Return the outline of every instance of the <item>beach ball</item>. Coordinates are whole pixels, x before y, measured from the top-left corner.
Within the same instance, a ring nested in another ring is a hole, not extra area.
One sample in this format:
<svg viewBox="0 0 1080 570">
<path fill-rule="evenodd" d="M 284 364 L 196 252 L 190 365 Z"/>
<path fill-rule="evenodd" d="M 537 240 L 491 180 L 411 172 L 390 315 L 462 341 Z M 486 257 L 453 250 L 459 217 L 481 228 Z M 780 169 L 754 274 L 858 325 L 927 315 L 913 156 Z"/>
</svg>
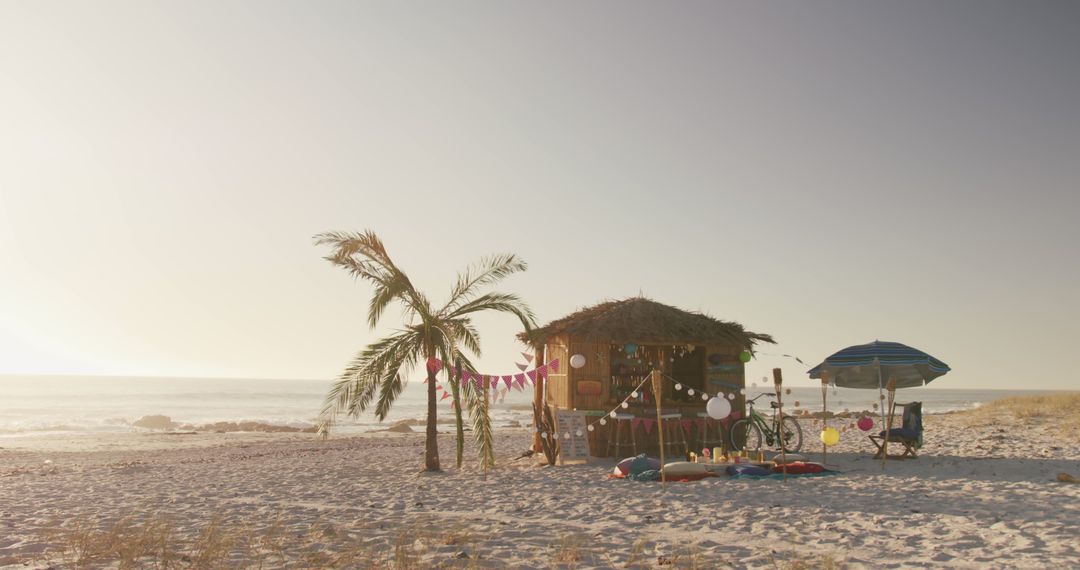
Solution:
<svg viewBox="0 0 1080 570">
<path fill-rule="evenodd" d="M 731 413 L 731 406 L 728 400 L 722 398 L 714 397 L 707 402 L 706 406 L 706 410 L 710 418 L 717 420 L 723 419 Z"/>
<path fill-rule="evenodd" d="M 858 421 L 857 425 L 861 431 L 870 431 L 874 425 L 874 420 L 867 416 L 862 416 Z"/>
<path fill-rule="evenodd" d="M 748 363 L 752 358 L 752 354 L 748 351 L 744 351 L 740 352 L 739 357 L 740 362 L 744 363 Z"/>
<path fill-rule="evenodd" d="M 820 437 L 821 441 L 827 446 L 832 446 L 839 442 L 840 436 L 839 432 L 835 428 L 827 427 L 821 432 Z"/>
<path fill-rule="evenodd" d="M 580 354 L 576 354 L 571 357 L 569 362 L 572 368 L 579 369 L 583 367 L 586 363 L 586 359 L 584 355 Z"/>
<path fill-rule="evenodd" d="M 624 345 L 624 351 L 629 354 L 632 354 L 636 352 L 638 348 L 636 344 L 632 343 L 628 343 Z"/>
</svg>

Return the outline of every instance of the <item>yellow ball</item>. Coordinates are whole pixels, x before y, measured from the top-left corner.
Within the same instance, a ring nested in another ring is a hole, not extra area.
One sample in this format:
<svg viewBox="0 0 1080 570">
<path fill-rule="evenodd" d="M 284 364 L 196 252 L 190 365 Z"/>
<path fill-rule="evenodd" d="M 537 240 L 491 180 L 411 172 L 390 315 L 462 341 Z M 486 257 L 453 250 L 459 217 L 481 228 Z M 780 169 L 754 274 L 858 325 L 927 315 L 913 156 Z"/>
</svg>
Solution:
<svg viewBox="0 0 1080 570">
<path fill-rule="evenodd" d="M 840 433 L 835 428 L 827 427 L 821 432 L 820 437 L 821 441 L 827 446 L 832 446 L 838 443 L 840 438 Z"/>
</svg>

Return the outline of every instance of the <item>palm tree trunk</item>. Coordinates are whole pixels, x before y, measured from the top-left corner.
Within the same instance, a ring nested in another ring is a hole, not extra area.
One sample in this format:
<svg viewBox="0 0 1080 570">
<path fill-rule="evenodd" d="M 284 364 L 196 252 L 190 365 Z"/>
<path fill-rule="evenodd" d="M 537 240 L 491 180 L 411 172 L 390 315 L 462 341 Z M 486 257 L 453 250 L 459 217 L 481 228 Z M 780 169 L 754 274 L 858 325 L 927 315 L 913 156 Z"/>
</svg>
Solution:
<svg viewBox="0 0 1080 570">
<path fill-rule="evenodd" d="M 425 467 L 427 471 L 441 471 L 439 456 L 437 436 L 436 378 L 435 367 L 435 360 L 432 351 L 428 351 L 427 364 L 427 397 L 427 413 L 425 459 Z"/>
<path fill-rule="evenodd" d="M 450 381 L 454 406 L 456 425 L 456 466 L 460 469 L 463 462 L 464 434 L 463 425 L 463 419 L 461 407 L 460 391 L 461 369 L 459 362 L 451 372 L 451 381 Z"/>
</svg>

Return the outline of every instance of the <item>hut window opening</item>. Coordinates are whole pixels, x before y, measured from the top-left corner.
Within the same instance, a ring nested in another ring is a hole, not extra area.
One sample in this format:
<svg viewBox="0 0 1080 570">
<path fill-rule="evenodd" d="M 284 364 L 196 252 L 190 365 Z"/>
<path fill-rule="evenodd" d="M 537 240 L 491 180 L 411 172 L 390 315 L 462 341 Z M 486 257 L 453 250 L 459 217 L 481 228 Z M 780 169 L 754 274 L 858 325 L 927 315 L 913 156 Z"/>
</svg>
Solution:
<svg viewBox="0 0 1080 570">
<path fill-rule="evenodd" d="M 694 389 L 696 394 L 704 391 L 705 367 L 705 350 L 695 346 L 691 351 L 676 351 L 671 362 L 671 377 L 686 388 Z M 674 391 L 671 396 L 674 400 L 686 402 L 698 402 L 701 396 L 690 396 L 685 388 L 680 391 Z"/>
</svg>

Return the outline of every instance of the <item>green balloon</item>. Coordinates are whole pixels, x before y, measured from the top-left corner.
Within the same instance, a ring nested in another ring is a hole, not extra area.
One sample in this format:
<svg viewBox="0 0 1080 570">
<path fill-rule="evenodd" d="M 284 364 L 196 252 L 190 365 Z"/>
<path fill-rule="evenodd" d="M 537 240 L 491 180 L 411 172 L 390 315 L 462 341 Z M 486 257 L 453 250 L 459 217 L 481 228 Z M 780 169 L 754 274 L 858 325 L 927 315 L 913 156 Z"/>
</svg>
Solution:
<svg viewBox="0 0 1080 570">
<path fill-rule="evenodd" d="M 739 360 L 743 363 L 747 363 L 751 360 L 752 356 L 750 352 L 748 351 L 742 351 L 739 355 Z"/>
</svg>

